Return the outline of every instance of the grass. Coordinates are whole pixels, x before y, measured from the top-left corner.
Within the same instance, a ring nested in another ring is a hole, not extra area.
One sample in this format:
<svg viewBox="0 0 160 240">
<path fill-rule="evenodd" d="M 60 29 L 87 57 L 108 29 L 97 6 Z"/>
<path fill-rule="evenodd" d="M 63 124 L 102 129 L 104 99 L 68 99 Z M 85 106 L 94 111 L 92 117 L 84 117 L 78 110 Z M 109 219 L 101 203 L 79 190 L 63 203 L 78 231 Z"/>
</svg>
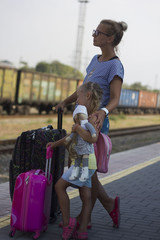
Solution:
<svg viewBox="0 0 160 240">
<path fill-rule="evenodd" d="M 52 125 L 55 128 L 57 128 L 57 116 L 55 115 L 51 115 L 47 116 L 43 115 L 44 116 L 8 116 L 10 117 L 2 116 L 0 118 L 0 140 L 17 138 L 23 131 L 40 128 L 48 125 Z M 111 115 L 109 116 L 110 122 L 110 129 L 121 128 L 133 127 L 140 126 L 149 125 L 160 124 L 160 115 L 126 115 L 123 114 L 119 115 Z M 64 115 L 63 118 L 63 127 L 68 133 L 71 131 L 72 123 L 73 125 L 72 115 Z"/>
</svg>

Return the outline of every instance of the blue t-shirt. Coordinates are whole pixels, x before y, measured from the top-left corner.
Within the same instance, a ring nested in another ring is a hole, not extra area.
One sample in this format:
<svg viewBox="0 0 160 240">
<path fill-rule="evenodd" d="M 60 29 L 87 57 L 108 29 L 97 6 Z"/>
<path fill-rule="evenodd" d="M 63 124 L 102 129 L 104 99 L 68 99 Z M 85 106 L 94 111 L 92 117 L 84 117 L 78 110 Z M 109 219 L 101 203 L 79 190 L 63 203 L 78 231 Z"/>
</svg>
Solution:
<svg viewBox="0 0 160 240">
<path fill-rule="evenodd" d="M 101 55 L 95 55 L 88 66 L 86 70 L 87 71 L 87 75 L 85 76 L 84 81 L 83 83 L 90 82 L 95 82 L 99 84 L 103 91 L 103 94 L 100 108 L 105 107 L 108 103 L 110 99 L 110 83 L 116 75 L 122 79 L 123 82 L 124 73 L 124 69 L 123 66 L 121 62 L 118 58 L 115 58 L 111 60 L 102 62 L 99 62 L 98 57 Z"/>
</svg>

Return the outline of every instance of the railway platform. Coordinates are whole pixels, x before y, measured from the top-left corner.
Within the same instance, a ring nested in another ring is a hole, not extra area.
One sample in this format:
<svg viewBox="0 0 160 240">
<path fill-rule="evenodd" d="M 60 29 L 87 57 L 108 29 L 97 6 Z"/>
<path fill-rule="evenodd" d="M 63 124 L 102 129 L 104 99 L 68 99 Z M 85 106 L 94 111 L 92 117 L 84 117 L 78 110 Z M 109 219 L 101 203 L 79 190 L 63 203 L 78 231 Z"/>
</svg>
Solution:
<svg viewBox="0 0 160 240">
<path fill-rule="evenodd" d="M 109 172 L 106 174 L 99 174 L 99 178 L 108 194 L 112 197 L 119 196 L 121 200 L 121 224 L 119 229 L 112 228 L 112 220 L 99 202 L 97 201 L 92 214 L 92 229 L 88 231 L 88 240 L 117 240 L 121 239 L 126 240 L 160 240 L 160 160 L 160 142 L 157 143 L 117 153 L 111 155 L 109 166 Z M 10 238 L 8 234 L 10 230 L 9 221 L 10 217 L 11 203 L 9 195 L 9 184 L 8 182 L 0 184 L 0 239 L 5 240 L 9 240 Z M 62 230 L 58 226 L 59 221 L 61 221 L 61 214 L 54 224 L 49 224 L 47 232 L 41 234 L 39 240 L 47 240 L 52 239 L 57 240 L 61 239 Z M 71 201 L 71 215 L 75 216 L 78 214 L 81 204 L 78 194 L 78 191 L 69 187 L 68 191 Z M 32 239 L 32 233 L 25 233 L 17 231 L 13 239 L 22 240 L 27 240 Z"/>
</svg>

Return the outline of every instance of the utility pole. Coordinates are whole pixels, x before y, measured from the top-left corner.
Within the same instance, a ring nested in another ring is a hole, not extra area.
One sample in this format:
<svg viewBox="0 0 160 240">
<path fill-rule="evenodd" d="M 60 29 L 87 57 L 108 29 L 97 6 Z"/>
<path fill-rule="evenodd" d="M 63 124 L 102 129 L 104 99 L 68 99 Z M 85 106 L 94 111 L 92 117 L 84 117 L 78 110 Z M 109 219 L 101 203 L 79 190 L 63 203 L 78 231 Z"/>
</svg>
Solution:
<svg viewBox="0 0 160 240">
<path fill-rule="evenodd" d="M 84 28 L 86 9 L 86 3 L 88 3 L 88 1 L 86 0 L 79 0 L 80 4 L 79 14 L 78 27 L 77 36 L 76 47 L 75 56 L 74 65 L 75 71 L 79 70 L 80 72 L 81 68 L 81 62 L 82 52 L 82 48 L 84 32 Z"/>
</svg>

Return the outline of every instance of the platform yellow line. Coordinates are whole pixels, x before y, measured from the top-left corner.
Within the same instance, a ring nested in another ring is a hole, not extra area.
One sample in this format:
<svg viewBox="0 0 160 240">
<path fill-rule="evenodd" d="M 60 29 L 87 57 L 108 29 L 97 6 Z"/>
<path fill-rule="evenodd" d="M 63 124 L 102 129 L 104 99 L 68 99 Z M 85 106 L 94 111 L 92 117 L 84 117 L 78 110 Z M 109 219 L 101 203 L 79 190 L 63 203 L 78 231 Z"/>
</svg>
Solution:
<svg viewBox="0 0 160 240">
<path fill-rule="evenodd" d="M 139 170 L 141 170 L 141 169 L 153 164 L 159 161 L 160 161 L 160 156 L 158 157 L 157 157 L 148 161 L 134 166 L 129 168 L 116 173 L 106 177 L 102 178 L 99 180 L 101 183 L 103 185 L 107 184 L 119 179 L 128 175 Z M 79 192 L 78 190 L 74 190 L 68 193 L 70 199 L 74 198 L 78 196 L 79 196 Z"/>
<path fill-rule="evenodd" d="M 128 175 L 144 168 L 155 163 L 160 161 L 160 156 L 146 162 L 136 165 L 127 169 L 123 170 L 119 172 L 106 177 L 100 179 L 101 184 L 104 185 L 112 182 Z M 0 218 L 0 228 L 2 228 L 10 224 L 10 215 Z M 80 195 L 78 190 L 73 190 L 70 192 L 68 192 L 69 198 L 72 199 Z"/>
<path fill-rule="evenodd" d="M 0 218 L 0 229 L 4 227 L 9 225 L 10 223 L 10 215 Z"/>
</svg>

